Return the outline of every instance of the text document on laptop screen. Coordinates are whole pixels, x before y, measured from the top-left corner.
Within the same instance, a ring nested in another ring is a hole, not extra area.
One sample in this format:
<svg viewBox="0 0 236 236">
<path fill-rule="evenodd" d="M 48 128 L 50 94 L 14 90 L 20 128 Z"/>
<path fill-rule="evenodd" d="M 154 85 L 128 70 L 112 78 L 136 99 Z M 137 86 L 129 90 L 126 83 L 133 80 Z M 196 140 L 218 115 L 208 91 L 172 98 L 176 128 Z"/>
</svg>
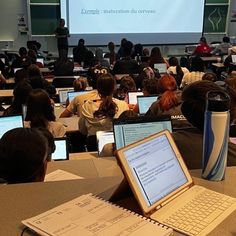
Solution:
<svg viewBox="0 0 236 236">
<path fill-rule="evenodd" d="M 171 133 L 172 131 L 172 126 L 171 121 L 156 121 L 151 122 L 144 122 L 129 124 L 130 123 L 124 124 L 118 124 L 114 125 L 114 131 L 115 137 L 116 149 L 122 148 L 123 147 L 140 140 L 151 135 L 155 133 L 157 133 L 165 129 L 168 129 Z"/>
<path fill-rule="evenodd" d="M 54 140 L 56 147 L 55 151 L 54 152 L 53 154 L 52 152 L 52 160 L 66 160 L 67 158 L 67 146 L 66 146 L 67 144 L 65 139 L 60 139 L 62 140 Z"/>
<path fill-rule="evenodd" d="M 150 206 L 156 202 L 169 194 L 177 189 L 188 181 L 183 171 L 171 146 L 165 134 L 162 135 L 141 144 L 124 152 L 125 157 L 127 161 L 128 165 L 134 176 L 147 205 Z"/>
<path fill-rule="evenodd" d="M 198 42 L 202 34 L 203 27 L 204 5 L 204 0 L 153 0 L 142 1 L 132 0 L 127 1 L 123 0 L 102 0 L 98 1 L 90 0 L 61 0 L 61 17 L 65 19 L 71 35 L 69 39 L 70 45 L 77 45 L 79 38 L 84 38 L 87 45 L 106 45 L 110 40 L 116 44 L 120 43 L 121 38 L 126 38 L 134 43 L 153 44 L 163 44 L 194 43 Z"/>
</svg>

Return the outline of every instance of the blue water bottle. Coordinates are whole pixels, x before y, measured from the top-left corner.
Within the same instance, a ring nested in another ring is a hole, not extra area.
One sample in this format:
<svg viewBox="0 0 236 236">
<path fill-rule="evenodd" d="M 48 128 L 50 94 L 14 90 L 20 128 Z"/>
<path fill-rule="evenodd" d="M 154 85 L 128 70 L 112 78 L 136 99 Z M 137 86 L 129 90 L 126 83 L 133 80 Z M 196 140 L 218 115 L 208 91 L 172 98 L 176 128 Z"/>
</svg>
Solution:
<svg viewBox="0 0 236 236">
<path fill-rule="evenodd" d="M 224 179 L 226 166 L 227 162 L 228 146 L 229 132 L 229 126 L 230 114 L 229 116 L 230 99 L 227 93 L 223 91 L 219 92 L 209 91 L 206 96 L 206 105 L 204 125 L 203 150 L 203 156 L 202 177 L 205 179 L 215 181 L 220 181 Z"/>
</svg>

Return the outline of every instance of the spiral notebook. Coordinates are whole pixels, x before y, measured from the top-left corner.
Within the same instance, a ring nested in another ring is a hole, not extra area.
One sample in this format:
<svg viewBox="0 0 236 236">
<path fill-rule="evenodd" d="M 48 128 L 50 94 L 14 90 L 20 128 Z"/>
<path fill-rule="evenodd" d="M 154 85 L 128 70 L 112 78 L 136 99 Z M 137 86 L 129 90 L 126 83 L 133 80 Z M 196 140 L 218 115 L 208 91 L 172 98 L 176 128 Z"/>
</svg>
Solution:
<svg viewBox="0 0 236 236">
<path fill-rule="evenodd" d="M 22 221 L 22 223 L 41 235 L 46 236 L 73 236 L 77 235 L 90 236 L 118 235 L 141 236 L 145 235 L 152 236 L 166 236 L 172 234 L 173 230 L 170 228 L 120 207 L 103 200 L 91 194 L 86 194 L 52 209 L 37 216 Z"/>
</svg>

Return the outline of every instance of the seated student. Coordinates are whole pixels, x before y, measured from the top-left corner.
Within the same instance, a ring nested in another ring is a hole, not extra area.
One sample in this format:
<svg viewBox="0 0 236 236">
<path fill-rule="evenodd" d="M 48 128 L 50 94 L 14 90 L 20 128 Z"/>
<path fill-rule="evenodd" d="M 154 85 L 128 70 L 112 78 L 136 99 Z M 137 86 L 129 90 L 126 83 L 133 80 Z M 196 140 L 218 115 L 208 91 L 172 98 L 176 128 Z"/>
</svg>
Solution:
<svg viewBox="0 0 236 236">
<path fill-rule="evenodd" d="M 166 74 L 158 80 L 157 85 L 157 91 L 159 95 L 159 97 L 157 101 L 153 103 L 149 109 L 146 114 L 146 116 L 149 116 L 153 117 L 163 115 L 170 115 L 172 120 L 173 128 L 183 128 L 192 126 L 186 121 L 186 120 L 183 114 L 182 115 L 181 106 L 182 101 L 181 98 L 181 91 L 178 91 L 176 82 L 173 76 Z"/>
<path fill-rule="evenodd" d="M 228 49 L 232 47 L 232 44 L 230 42 L 230 38 L 226 36 L 224 36 L 222 42 L 222 43 L 217 46 L 216 47 L 211 53 L 214 55 L 227 55 L 228 53 Z"/>
<path fill-rule="evenodd" d="M 67 58 L 67 50 L 63 50 L 63 48 L 60 52 L 60 56 L 56 61 L 54 65 L 54 75 L 57 76 L 73 76 L 74 64 L 72 61 Z"/>
<path fill-rule="evenodd" d="M 167 68 L 167 73 L 172 75 L 176 80 L 178 87 L 180 86 L 182 79 L 184 75 L 184 74 L 189 73 L 189 70 L 185 67 L 181 67 L 178 62 L 178 59 L 175 57 L 170 57 L 169 60 L 169 65 L 170 65 L 168 69 Z"/>
<path fill-rule="evenodd" d="M 201 37 L 198 45 L 194 51 L 192 55 L 197 56 L 211 56 L 211 51 L 212 51 L 211 47 L 207 44 L 207 41 L 205 37 Z"/>
<path fill-rule="evenodd" d="M 48 143 L 46 138 L 41 132 L 36 129 L 24 128 L 15 128 L 5 133 L 0 140 L 0 178 L 4 180 L 7 184 L 19 183 L 36 182 L 43 181 L 46 173 L 48 157 Z"/>
<path fill-rule="evenodd" d="M 96 64 L 98 64 L 105 67 L 109 68 L 110 66 L 110 62 L 109 64 L 108 60 L 104 59 L 103 54 L 103 50 L 101 48 L 97 48 L 95 51 L 95 58 Z"/>
<path fill-rule="evenodd" d="M 107 47 L 108 47 L 109 52 L 107 53 L 105 53 L 104 58 L 108 58 L 110 63 L 110 65 L 114 65 L 117 60 L 118 60 L 118 56 L 116 52 L 115 51 L 115 44 L 113 42 L 109 42 Z"/>
<path fill-rule="evenodd" d="M 113 74 L 138 74 L 139 72 L 139 66 L 136 60 L 132 59 L 131 56 L 133 45 L 133 43 L 129 41 L 126 41 L 123 46 L 124 56 L 123 58 L 117 61 L 116 62 L 113 69 Z"/>
<path fill-rule="evenodd" d="M 67 106 L 65 110 L 60 114 L 60 118 L 70 117 L 75 114 L 76 114 L 79 116 L 80 116 L 82 108 L 82 105 L 88 100 L 94 100 L 99 99 L 99 97 L 98 93 L 96 89 L 95 89 L 93 90 L 92 90 L 87 93 L 76 96 Z M 74 88 L 75 89 L 76 89 L 75 87 L 79 84 L 80 78 L 77 80 L 75 80 Z M 84 80 L 81 80 L 82 84 L 83 88 L 84 88 Z M 87 85 L 87 80 L 86 83 Z M 81 89 L 80 91 L 82 91 Z"/>
<path fill-rule="evenodd" d="M 151 78 L 149 79 L 144 79 L 143 82 L 142 91 L 144 96 L 154 95 L 158 94 L 157 84 L 158 84 L 157 80 L 155 78 Z M 133 108 L 133 110 L 137 113 L 139 113 L 139 108 L 138 104 L 135 104 Z"/>
<path fill-rule="evenodd" d="M 180 87 L 181 88 L 183 88 L 187 85 L 199 80 L 202 80 L 202 76 L 203 78 L 205 68 L 203 60 L 198 56 L 191 58 L 191 72 L 184 74 L 184 75 L 181 82 Z"/>
<path fill-rule="evenodd" d="M 224 62 L 224 66 L 226 67 L 229 74 L 234 70 L 235 70 L 235 65 L 233 66 L 231 65 L 232 61 L 232 55 L 236 55 L 236 46 L 232 47 L 230 50 L 230 54 L 225 58 Z"/>
<path fill-rule="evenodd" d="M 195 82 L 186 87 L 183 91 L 182 96 L 183 103 L 181 109 L 183 114 L 190 123 L 197 128 L 175 131 L 173 134 L 174 139 L 183 157 L 186 164 L 189 169 L 198 169 L 202 168 L 202 157 L 203 139 L 204 119 L 204 115 L 206 103 L 206 93 L 209 91 L 222 91 L 222 88 L 217 85 L 213 82 L 205 80 Z M 228 151 L 228 156 L 227 165 L 229 166 L 236 165 L 236 145 L 229 142 Z M 231 107 L 235 107 L 236 101 L 236 95 L 230 92 L 229 94 L 231 98 Z M 234 111 L 230 110 L 231 115 L 231 119 L 236 116 Z"/>
<path fill-rule="evenodd" d="M 46 92 L 44 90 L 40 89 L 34 89 L 30 94 L 27 101 L 27 111 L 25 121 L 24 123 L 25 127 L 38 128 L 45 128 L 49 130 L 55 138 L 65 136 L 66 130 L 64 126 L 60 122 L 54 121 L 56 120 L 50 98 Z"/>
<path fill-rule="evenodd" d="M 25 105 L 29 95 L 32 90 L 32 88 L 30 84 L 25 81 L 22 81 L 17 84 L 13 91 L 13 101 L 11 105 L 4 111 L 4 115 L 11 115 L 22 114 L 22 106 Z"/>
<path fill-rule="evenodd" d="M 43 78 L 39 68 L 37 65 L 33 64 L 31 64 L 27 69 L 28 78 L 28 82 L 29 82 L 33 89 L 44 89 L 49 95 L 53 95 L 56 94 L 56 90 L 54 86 L 49 83 L 48 81 Z"/>
<path fill-rule="evenodd" d="M 117 88 L 115 92 L 114 93 L 114 97 L 120 100 L 123 100 L 127 102 L 128 104 L 128 92 L 131 91 L 137 91 L 136 85 L 134 79 L 130 76 L 123 76 L 120 81 L 120 85 L 118 89 Z"/>
<path fill-rule="evenodd" d="M 148 63 L 151 68 L 154 68 L 154 64 L 160 63 L 164 63 L 168 66 L 166 67 L 169 67 L 169 65 L 168 61 L 165 60 L 161 53 L 161 51 L 159 47 L 153 47 L 151 51 L 151 52 Z"/>
<path fill-rule="evenodd" d="M 81 115 L 79 121 L 79 129 L 82 134 L 88 136 L 88 140 L 91 139 L 93 143 L 92 146 L 96 142 L 93 137 L 95 137 L 97 131 L 108 131 L 112 130 L 112 118 L 118 118 L 120 114 L 124 111 L 129 109 L 128 105 L 125 101 L 121 101 L 112 97 L 115 89 L 116 84 L 115 80 L 111 74 L 102 74 L 98 79 L 97 83 L 97 87 L 98 93 L 100 98 L 96 100 L 88 100 L 83 104 L 82 109 Z M 87 146 L 87 148 L 89 144 L 89 140 Z"/>
<path fill-rule="evenodd" d="M 14 68 L 23 68 L 24 64 L 25 60 L 26 62 L 27 55 L 28 53 L 26 48 L 25 47 L 21 47 L 19 50 L 19 53 L 20 57 L 16 58 L 12 63 L 11 67 Z"/>
</svg>

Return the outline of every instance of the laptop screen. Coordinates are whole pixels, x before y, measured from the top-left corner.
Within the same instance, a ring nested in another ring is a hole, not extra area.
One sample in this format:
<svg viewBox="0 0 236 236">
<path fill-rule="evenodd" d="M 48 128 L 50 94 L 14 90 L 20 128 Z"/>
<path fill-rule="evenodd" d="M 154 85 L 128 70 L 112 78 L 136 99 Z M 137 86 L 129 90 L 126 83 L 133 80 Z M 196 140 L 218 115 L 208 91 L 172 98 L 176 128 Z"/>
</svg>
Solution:
<svg viewBox="0 0 236 236">
<path fill-rule="evenodd" d="M 91 91 L 80 91 L 78 92 L 68 92 L 68 98 L 70 103 L 76 96 L 83 94 L 85 94 Z"/>
<path fill-rule="evenodd" d="M 4 65 L 5 63 L 5 58 L 0 58 L 3 63 Z"/>
<path fill-rule="evenodd" d="M 100 155 L 102 151 L 104 146 L 109 143 L 114 143 L 114 133 L 109 131 L 98 131 L 96 134 L 98 146 L 98 154 Z"/>
<path fill-rule="evenodd" d="M 44 66 L 44 59 L 42 58 L 37 58 L 36 61 L 43 64 Z"/>
<path fill-rule="evenodd" d="M 148 110 L 152 104 L 153 102 L 157 101 L 158 96 L 156 95 L 152 95 L 154 96 L 137 96 L 137 100 L 139 109 L 139 113 L 141 114 L 145 114 Z"/>
<path fill-rule="evenodd" d="M 68 158 L 68 152 L 66 138 L 59 138 L 54 140 L 56 148 L 54 152 L 53 154 L 52 152 L 52 160 L 67 160 Z"/>
<path fill-rule="evenodd" d="M 128 103 L 131 104 L 137 104 L 137 96 L 142 96 L 143 94 L 143 92 L 139 91 L 132 91 L 128 92 Z"/>
<path fill-rule="evenodd" d="M 72 91 L 74 90 L 70 90 L 66 89 L 67 90 L 59 90 L 58 92 L 59 96 L 59 100 L 60 104 L 66 104 L 66 101 L 68 97 L 68 91 Z"/>
<path fill-rule="evenodd" d="M 183 185 L 187 183 L 188 180 L 168 139 L 164 132 L 160 135 L 156 135 L 155 137 L 143 142 L 141 142 L 133 147 L 129 148 L 123 152 L 123 154 L 130 172 L 137 185 L 142 196 L 148 206 L 150 206 L 175 191 Z"/>
<path fill-rule="evenodd" d="M 0 117 L 0 138 L 8 131 L 12 129 L 17 128 L 23 127 L 23 120 L 21 115 L 17 115 L 13 116 L 8 116 Z"/>
<path fill-rule="evenodd" d="M 231 55 L 232 59 L 232 62 L 235 63 L 236 63 L 236 55 Z"/>
<path fill-rule="evenodd" d="M 115 138 L 116 149 L 119 149 L 130 144 L 142 139 L 153 134 L 161 131 L 165 129 L 168 129 L 171 133 L 172 131 L 172 127 L 171 118 L 168 116 L 164 116 L 154 119 L 149 119 L 145 117 L 141 118 L 138 118 L 134 120 L 128 120 L 124 121 L 114 120 L 113 123 L 114 136 Z"/>
<path fill-rule="evenodd" d="M 167 67 L 166 63 L 156 63 L 158 64 L 154 64 L 154 68 L 158 70 L 160 74 L 168 72 L 167 71 Z"/>
</svg>

